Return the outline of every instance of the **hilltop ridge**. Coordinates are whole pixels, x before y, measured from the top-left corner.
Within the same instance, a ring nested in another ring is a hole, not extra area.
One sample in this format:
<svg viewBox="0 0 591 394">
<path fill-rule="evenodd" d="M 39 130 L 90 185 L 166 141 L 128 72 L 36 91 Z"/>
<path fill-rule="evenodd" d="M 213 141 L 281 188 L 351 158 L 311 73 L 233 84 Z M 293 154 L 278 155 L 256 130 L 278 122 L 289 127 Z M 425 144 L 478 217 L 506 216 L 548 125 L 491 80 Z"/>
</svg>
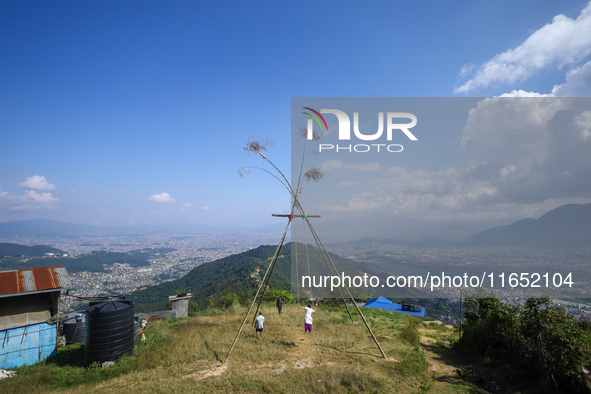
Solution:
<svg viewBox="0 0 591 394">
<path fill-rule="evenodd" d="M 47 253 L 59 254 L 63 255 L 67 253 L 57 248 L 45 245 L 40 245 L 28 246 L 12 243 L 0 243 L 0 258 L 5 257 L 39 257 L 43 256 Z"/>
<path fill-rule="evenodd" d="M 136 302 L 136 309 L 143 311 L 165 310 L 165 305 L 169 295 L 173 295 L 179 292 L 190 292 L 193 296 L 193 302 L 200 307 L 208 306 L 212 297 L 236 297 L 239 302 L 247 302 L 251 299 L 258 284 L 259 277 L 253 276 L 255 270 L 262 276 L 269 265 L 278 245 L 263 245 L 245 252 L 228 256 L 220 259 L 197 266 L 181 278 L 133 292 L 132 297 Z M 292 242 L 282 247 L 280 256 L 268 284 L 272 289 L 283 290 L 290 290 L 292 270 L 291 263 L 292 253 L 295 249 Z M 308 244 L 308 255 L 310 264 L 300 263 L 310 275 L 319 275 L 325 272 L 323 268 L 325 264 L 321 259 L 318 249 Z M 330 254 L 336 266 L 354 275 L 362 274 L 362 270 L 354 262 L 342 258 L 334 254 Z M 306 258 L 305 245 L 299 244 L 298 254 L 302 260 Z"/>
<path fill-rule="evenodd" d="M 589 204 L 569 204 L 561 206 L 547 212 L 538 219 L 523 219 L 508 225 L 491 228 L 478 233 L 468 238 L 465 243 L 468 246 L 522 246 L 565 247 L 579 247 L 591 245 L 591 203 Z"/>
</svg>

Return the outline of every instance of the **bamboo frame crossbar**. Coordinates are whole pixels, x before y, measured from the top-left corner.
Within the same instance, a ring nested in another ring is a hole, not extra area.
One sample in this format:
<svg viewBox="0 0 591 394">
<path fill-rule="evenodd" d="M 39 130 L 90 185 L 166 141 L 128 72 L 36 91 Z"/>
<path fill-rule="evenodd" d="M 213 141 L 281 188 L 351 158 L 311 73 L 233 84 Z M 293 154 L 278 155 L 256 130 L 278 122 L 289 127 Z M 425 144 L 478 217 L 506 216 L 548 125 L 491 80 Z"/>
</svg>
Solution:
<svg viewBox="0 0 591 394">
<path fill-rule="evenodd" d="M 285 217 L 290 218 L 288 217 L 297 218 L 307 218 L 305 217 L 312 218 L 319 218 L 322 216 L 318 215 L 299 215 L 295 214 L 291 215 L 285 214 L 272 214 L 273 217 Z"/>
</svg>

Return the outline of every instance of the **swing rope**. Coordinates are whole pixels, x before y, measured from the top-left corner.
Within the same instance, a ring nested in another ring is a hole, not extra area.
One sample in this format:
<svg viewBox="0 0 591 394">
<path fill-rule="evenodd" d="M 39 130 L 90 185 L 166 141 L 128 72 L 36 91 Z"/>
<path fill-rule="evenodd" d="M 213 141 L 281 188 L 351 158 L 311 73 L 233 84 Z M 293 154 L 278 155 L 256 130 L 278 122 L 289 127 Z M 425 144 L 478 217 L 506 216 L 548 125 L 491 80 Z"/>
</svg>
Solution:
<svg viewBox="0 0 591 394">
<path fill-rule="evenodd" d="M 306 257 L 308 269 L 308 276 L 310 276 L 311 278 L 310 265 L 308 251 L 308 247 L 306 235 L 306 231 L 305 222 L 303 222 L 304 234 L 305 247 L 306 253 Z M 311 296 L 314 294 L 310 293 Z"/>
<path fill-rule="evenodd" d="M 299 283 L 299 281 L 298 262 L 297 241 L 297 235 L 296 231 L 298 225 L 294 224 L 293 229 L 294 240 L 293 243 L 295 252 L 296 278 L 297 297 L 298 307 L 300 304 Z"/>
<path fill-rule="evenodd" d="M 385 359 L 387 358 L 382 348 L 370 327 L 365 318 L 352 294 L 347 286 L 343 286 L 352 300 L 355 307 L 357 311 L 361 317 L 366 327 L 370 333 L 375 343 L 379 349 L 382 355 Z M 318 236 L 310 221 L 306 220 L 313 236 L 318 246 L 319 250 L 323 251 L 322 256 L 326 255 L 332 266 L 334 270 L 334 274 L 338 276 L 338 272 L 324 245 Z M 298 206 L 301 212 L 304 213 L 303 209 L 298 200 Z M 345 305 L 352 321 L 352 317 L 345 302 Z M 329 266 L 329 270 L 332 275 L 332 271 Z M 338 287 L 340 293 L 341 292 L 340 287 Z"/>
<path fill-rule="evenodd" d="M 225 365 L 239 337 L 247 319 L 253 307 L 262 288 L 263 288 L 263 293 L 261 296 L 261 301 L 262 301 L 268 280 L 277 260 L 285 239 L 288 230 L 292 220 L 289 220 L 283 235 L 274 255 L 272 261 L 269 266 L 265 273 L 264 277 L 261 281 L 256 293 L 250 306 L 245 315 L 241 325 L 231 346 L 223 362 Z M 257 312 L 255 312 L 255 319 L 259 308 L 257 305 Z M 260 300 L 259 305 L 260 307 Z"/>
</svg>

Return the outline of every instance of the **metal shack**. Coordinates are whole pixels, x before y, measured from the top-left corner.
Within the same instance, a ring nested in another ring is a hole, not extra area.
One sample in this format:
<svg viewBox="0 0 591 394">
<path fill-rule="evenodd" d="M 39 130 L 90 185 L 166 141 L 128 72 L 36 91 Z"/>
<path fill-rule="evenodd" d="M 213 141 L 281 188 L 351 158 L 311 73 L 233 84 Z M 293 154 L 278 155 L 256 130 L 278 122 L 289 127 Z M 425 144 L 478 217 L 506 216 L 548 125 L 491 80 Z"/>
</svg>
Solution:
<svg viewBox="0 0 591 394">
<path fill-rule="evenodd" d="M 36 363 L 56 354 L 57 326 L 60 291 L 71 286 L 65 267 L 59 266 L 0 272 L 0 369 L 13 368 Z"/>
<path fill-rule="evenodd" d="M 169 299 L 172 303 L 172 310 L 176 318 L 188 317 L 188 311 L 189 301 L 192 297 L 191 293 L 184 293 L 177 295 L 173 296 L 169 296 Z"/>
</svg>

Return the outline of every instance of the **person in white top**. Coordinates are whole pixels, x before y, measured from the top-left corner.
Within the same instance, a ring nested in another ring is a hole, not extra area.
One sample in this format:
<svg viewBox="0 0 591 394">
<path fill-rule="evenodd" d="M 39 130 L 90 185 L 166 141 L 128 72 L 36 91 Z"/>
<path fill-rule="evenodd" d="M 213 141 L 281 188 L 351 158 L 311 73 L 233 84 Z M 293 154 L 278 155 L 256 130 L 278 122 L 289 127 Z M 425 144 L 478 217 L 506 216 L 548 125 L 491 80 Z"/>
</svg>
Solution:
<svg viewBox="0 0 591 394">
<path fill-rule="evenodd" d="M 304 323 L 305 333 L 310 333 L 311 335 L 313 321 L 312 314 L 316 312 L 313 308 L 312 309 L 310 304 L 306 307 L 299 307 L 299 309 L 301 309 L 305 310 Z"/>
<path fill-rule="evenodd" d="M 265 318 L 263 316 L 263 312 L 261 311 L 260 310 L 259 315 L 255 320 L 256 328 L 256 335 L 259 340 L 261 339 L 261 337 L 263 330 L 264 326 L 264 322 Z"/>
</svg>

